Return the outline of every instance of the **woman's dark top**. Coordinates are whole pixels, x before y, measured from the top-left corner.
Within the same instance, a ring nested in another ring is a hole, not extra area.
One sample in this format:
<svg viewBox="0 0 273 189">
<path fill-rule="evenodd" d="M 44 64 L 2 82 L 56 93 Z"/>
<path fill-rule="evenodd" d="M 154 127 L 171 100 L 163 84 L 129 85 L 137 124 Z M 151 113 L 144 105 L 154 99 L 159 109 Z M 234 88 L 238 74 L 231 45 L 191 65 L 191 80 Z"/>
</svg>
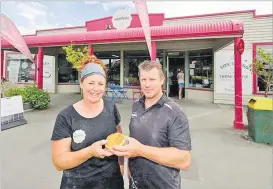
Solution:
<svg viewBox="0 0 273 189">
<path fill-rule="evenodd" d="M 85 118 L 76 111 L 72 105 L 69 106 L 60 112 L 57 116 L 51 140 L 58 140 L 71 137 L 72 139 L 71 148 L 71 152 L 80 150 L 91 145 L 95 142 L 101 140 L 106 139 L 108 135 L 117 132 L 116 125 L 120 124 L 120 114 L 115 104 L 111 101 L 104 99 L 104 107 L 102 112 L 97 116 L 93 118 Z M 123 179 L 118 162 L 118 157 L 113 155 L 102 159 L 93 157 L 87 160 L 87 161 L 76 167 L 68 170 L 63 171 L 61 186 L 60 189 L 70 189 L 74 188 L 81 189 L 123 189 L 124 187 Z"/>
</svg>

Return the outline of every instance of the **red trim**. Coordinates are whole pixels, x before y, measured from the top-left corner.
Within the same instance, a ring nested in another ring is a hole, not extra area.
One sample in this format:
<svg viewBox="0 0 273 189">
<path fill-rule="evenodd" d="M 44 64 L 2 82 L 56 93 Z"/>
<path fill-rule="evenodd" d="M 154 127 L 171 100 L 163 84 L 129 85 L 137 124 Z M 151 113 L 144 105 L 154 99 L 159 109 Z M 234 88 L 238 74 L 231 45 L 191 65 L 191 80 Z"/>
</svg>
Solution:
<svg viewBox="0 0 273 189">
<path fill-rule="evenodd" d="M 272 17 L 273 15 L 273 14 L 258 15 L 256 14 L 256 10 L 245 10 L 241 11 L 237 11 L 227 12 L 217 13 L 207 14 L 197 15 L 185 16 L 177 17 L 165 18 L 165 20 L 173 20 L 180 19 L 195 18 L 211 16 L 220 16 L 234 14 L 253 13 L 251 14 L 253 14 L 253 18 L 259 18 L 268 17 Z"/>
<path fill-rule="evenodd" d="M 192 90 L 203 91 L 210 92 L 214 92 L 214 90 L 213 89 L 199 88 L 184 88 L 187 90 Z"/>
<path fill-rule="evenodd" d="M 90 55 L 90 56 L 94 54 L 92 45 L 90 44 L 88 44 L 88 55 Z"/>
<path fill-rule="evenodd" d="M 261 45 L 273 45 L 273 42 L 255 42 L 257 43 L 252 43 L 252 52 L 253 52 L 252 56 L 252 60 L 253 62 L 256 58 L 257 50 L 257 46 L 259 45 L 263 46 Z M 253 86 L 252 93 L 256 95 L 258 95 L 262 94 L 261 92 L 257 91 L 257 75 L 254 70 L 255 70 L 255 67 L 254 64 L 252 69 L 253 69 L 252 75 L 253 81 Z"/>
<path fill-rule="evenodd" d="M 152 61 L 156 61 L 156 54 L 157 50 L 156 43 L 155 41 L 152 41 L 151 48 L 152 46 L 151 53 L 151 59 Z"/>
<path fill-rule="evenodd" d="M 1 62 L 1 66 L 0 64 L 1 68 L 0 69 L 1 69 L 0 73 L 1 79 L 4 78 L 4 70 L 5 72 L 4 67 L 4 63 L 5 65 L 4 60 L 5 55 L 4 50 L 1 50 L 0 60 Z"/>
<path fill-rule="evenodd" d="M 44 55 L 44 51 L 42 47 L 40 47 L 38 48 L 37 63 L 38 68 L 37 77 L 38 75 L 37 82 L 37 87 L 41 89 L 43 89 L 43 65 Z"/>
<path fill-rule="evenodd" d="M 243 115 L 242 96 L 242 53 L 240 50 L 241 43 L 244 43 L 243 39 L 238 37 L 237 36 L 234 40 L 234 59 L 235 64 L 234 67 L 235 77 L 234 82 L 235 88 L 235 92 L 234 96 L 235 100 L 235 109 L 234 114 L 235 112 L 234 127 L 236 129 L 244 129 L 243 119 Z"/>
<path fill-rule="evenodd" d="M 145 37 L 142 28 L 132 28 L 124 30 L 110 30 L 89 32 L 79 33 L 59 34 L 51 35 L 45 35 L 31 36 L 23 37 L 29 47 L 45 46 L 64 45 L 68 45 L 72 42 L 76 44 L 97 43 L 125 42 L 134 41 L 145 41 Z M 191 37 L 218 36 L 225 35 L 242 35 L 244 32 L 243 22 L 239 21 L 221 21 L 217 22 L 208 22 L 196 24 L 180 24 L 168 26 L 157 26 L 151 27 L 151 36 L 153 40 L 166 39 L 175 39 Z M 2 48 L 15 48 L 10 44 L 4 40 L 2 40 Z"/>
</svg>

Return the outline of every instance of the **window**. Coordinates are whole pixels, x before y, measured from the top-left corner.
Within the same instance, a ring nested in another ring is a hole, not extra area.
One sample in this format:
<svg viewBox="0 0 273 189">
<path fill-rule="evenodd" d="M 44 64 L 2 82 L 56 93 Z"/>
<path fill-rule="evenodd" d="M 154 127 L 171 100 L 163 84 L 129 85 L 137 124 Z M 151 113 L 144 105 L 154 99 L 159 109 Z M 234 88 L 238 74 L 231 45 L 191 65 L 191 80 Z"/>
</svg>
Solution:
<svg viewBox="0 0 273 189">
<path fill-rule="evenodd" d="M 213 60 L 212 51 L 213 50 L 209 49 L 208 50 L 196 51 L 189 52 L 189 87 L 204 88 L 213 88 Z"/>
<path fill-rule="evenodd" d="M 267 62 L 264 62 L 265 67 L 266 71 L 266 74 L 265 75 L 257 76 L 257 81 L 258 91 L 260 92 L 264 92 L 266 89 L 266 85 L 265 78 L 270 71 L 272 76 L 273 72 L 272 74 L 273 70 L 272 66 L 271 69 L 269 65 Z M 269 53 L 272 55 L 273 55 L 272 51 L 273 49 L 273 45 L 259 45 L 256 47 L 256 53 L 258 53 L 257 50 L 260 48 Z M 272 86 L 269 91 L 272 91 L 272 87 L 273 88 Z M 258 54 L 256 54 L 257 59 L 258 58 Z M 272 84 L 271 87 L 273 84 L 273 82 Z"/>
<path fill-rule="evenodd" d="M 115 51 L 113 52 L 98 52 L 94 53 L 96 57 L 103 61 L 105 66 L 106 66 L 108 73 L 108 82 L 114 83 L 116 85 L 120 85 L 120 51 Z"/>
<path fill-rule="evenodd" d="M 67 56 L 63 54 L 59 54 L 58 57 L 58 83 L 78 83 L 78 73 L 77 69 L 73 68 L 72 69 L 72 64 L 67 61 L 66 57 Z"/>
<path fill-rule="evenodd" d="M 146 60 L 150 60 L 150 57 L 149 52 L 144 50 L 145 51 L 124 51 L 124 86 L 138 86 L 140 85 L 139 80 L 139 75 L 138 68 L 139 64 L 145 61 Z M 163 64 L 163 55 L 162 51 L 159 50 L 157 53 L 157 57 L 159 62 L 162 64 Z"/>
<path fill-rule="evenodd" d="M 7 63 L 7 80 L 13 82 L 18 83 L 16 82 L 23 83 L 34 83 L 35 68 L 35 64 L 30 61 L 31 60 L 25 59 L 14 59 L 8 58 Z"/>
</svg>

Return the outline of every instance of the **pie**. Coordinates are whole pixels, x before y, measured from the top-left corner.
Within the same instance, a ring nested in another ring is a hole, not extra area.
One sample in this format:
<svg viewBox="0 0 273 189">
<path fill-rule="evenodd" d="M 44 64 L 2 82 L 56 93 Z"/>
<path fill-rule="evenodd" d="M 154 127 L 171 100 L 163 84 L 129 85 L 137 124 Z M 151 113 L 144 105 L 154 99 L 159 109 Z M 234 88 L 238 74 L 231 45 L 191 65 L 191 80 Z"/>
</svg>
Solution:
<svg viewBox="0 0 273 189">
<path fill-rule="evenodd" d="M 114 146 L 121 146 L 125 144 L 126 143 L 126 139 L 124 135 L 121 133 L 117 132 L 115 133 L 114 133 L 108 136 L 106 140 L 107 140 L 107 142 L 105 146 L 105 147 L 109 149 L 110 148 Z"/>
</svg>

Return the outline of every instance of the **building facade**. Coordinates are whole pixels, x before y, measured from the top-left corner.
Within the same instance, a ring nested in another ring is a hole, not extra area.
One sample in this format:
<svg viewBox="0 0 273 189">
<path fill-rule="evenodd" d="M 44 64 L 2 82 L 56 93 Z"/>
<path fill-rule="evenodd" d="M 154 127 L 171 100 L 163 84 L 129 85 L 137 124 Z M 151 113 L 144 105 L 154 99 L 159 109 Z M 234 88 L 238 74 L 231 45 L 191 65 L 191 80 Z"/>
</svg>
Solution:
<svg viewBox="0 0 273 189">
<path fill-rule="evenodd" d="M 178 69 L 182 69 L 185 74 L 185 92 L 184 98 L 204 101 L 216 103 L 234 104 L 235 87 L 234 60 L 235 53 L 233 39 L 239 34 L 232 31 L 236 26 L 235 21 L 228 31 L 224 28 L 230 20 L 238 20 L 243 22 L 244 31 L 242 36 L 245 42 L 245 48 L 242 59 L 243 104 L 246 104 L 250 97 L 254 95 L 261 95 L 265 89 L 263 82 L 252 71 L 252 62 L 257 55 L 257 49 L 261 48 L 271 53 L 273 49 L 272 36 L 272 15 L 265 15 L 257 16 L 253 10 L 235 12 L 170 18 L 164 18 L 164 14 L 149 14 L 152 29 L 152 39 L 156 48 L 154 55 L 159 63 L 161 63 L 164 69 L 166 79 L 165 88 L 170 96 L 177 96 L 177 82 L 176 75 Z M 94 54 L 104 62 L 109 72 L 109 76 L 108 80 L 127 89 L 129 97 L 132 97 L 133 89 L 139 85 L 137 68 L 138 64 L 150 58 L 146 44 L 142 36 L 133 40 L 116 41 L 110 42 L 106 40 L 108 34 L 106 30 L 112 30 L 111 17 L 87 21 L 84 26 L 69 28 L 43 30 L 37 31 L 35 35 L 26 37 L 33 55 L 37 54 L 37 48 L 41 46 L 45 47 L 45 55 L 43 61 L 43 88 L 52 93 L 76 93 L 80 92 L 79 83 L 79 74 L 66 59 L 65 53 L 62 49 L 61 42 L 54 44 L 53 37 L 50 44 L 51 36 L 62 34 L 63 35 L 68 35 L 72 38 L 78 34 L 88 33 L 94 37 L 100 37 L 100 41 L 79 43 L 79 45 L 85 45 L 92 44 L 92 50 Z M 33 83 L 37 76 L 34 65 L 22 55 L 14 52 L 7 48 L 5 52 L 4 69 L 3 75 L 9 80 L 13 80 L 21 84 Z M 132 22 L 130 28 L 141 28 L 141 24 L 137 15 L 132 15 Z M 41 44 L 32 45 L 32 39 L 41 39 Z M 106 31 L 106 36 L 100 36 L 99 31 Z M 173 32 L 176 37 L 172 39 L 170 32 Z M 189 26 L 187 30 L 183 30 L 185 25 Z M 158 34 L 159 28 L 163 28 L 160 34 Z M 195 31 L 201 28 L 204 32 Z M 180 30 L 185 32 L 177 34 Z M 208 29 L 209 35 L 205 35 Z M 222 26 L 217 29 L 218 25 Z"/>
</svg>

